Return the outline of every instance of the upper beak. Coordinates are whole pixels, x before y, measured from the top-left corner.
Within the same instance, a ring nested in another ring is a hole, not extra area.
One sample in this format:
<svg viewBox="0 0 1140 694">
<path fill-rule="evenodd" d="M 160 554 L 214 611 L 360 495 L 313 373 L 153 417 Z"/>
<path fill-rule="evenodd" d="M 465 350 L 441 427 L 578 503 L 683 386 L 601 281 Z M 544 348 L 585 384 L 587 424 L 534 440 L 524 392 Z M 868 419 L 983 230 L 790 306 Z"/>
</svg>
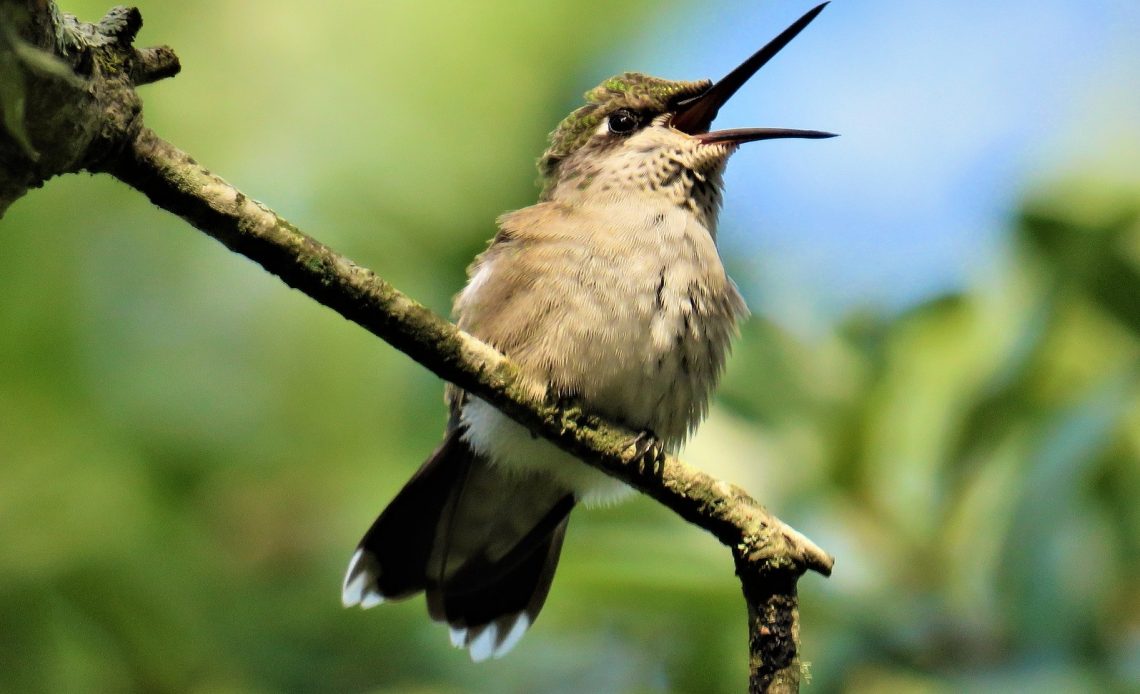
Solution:
<svg viewBox="0 0 1140 694">
<path fill-rule="evenodd" d="M 804 15 L 775 38 L 702 94 L 679 102 L 676 106 L 676 112 L 671 122 L 673 128 L 694 136 L 704 143 L 741 143 L 758 140 L 784 138 L 822 138 L 835 137 L 833 133 L 819 131 L 777 128 L 747 128 L 708 132 L 721 106 L 731 98 L 743 84 L 803 30 L 829 3 L 824 2 Z"/>
</svg>

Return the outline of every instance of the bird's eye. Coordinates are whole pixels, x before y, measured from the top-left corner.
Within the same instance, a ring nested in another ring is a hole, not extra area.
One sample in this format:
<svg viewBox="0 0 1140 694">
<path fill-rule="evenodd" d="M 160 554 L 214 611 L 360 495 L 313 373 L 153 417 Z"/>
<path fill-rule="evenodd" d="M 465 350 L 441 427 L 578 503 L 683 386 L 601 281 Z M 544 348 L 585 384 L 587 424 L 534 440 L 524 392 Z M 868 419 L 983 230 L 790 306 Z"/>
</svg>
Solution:
<svg viewBox="0 0 1140 694">
<path fill-rule="evenodd" d="M 609 115 L 607 120 L 609 131 L 614 134 L 625 135 L 634 131 L 640 125 L 640 118 L 634 113 L 626 109 L 621 109 Z"/>
</svg>

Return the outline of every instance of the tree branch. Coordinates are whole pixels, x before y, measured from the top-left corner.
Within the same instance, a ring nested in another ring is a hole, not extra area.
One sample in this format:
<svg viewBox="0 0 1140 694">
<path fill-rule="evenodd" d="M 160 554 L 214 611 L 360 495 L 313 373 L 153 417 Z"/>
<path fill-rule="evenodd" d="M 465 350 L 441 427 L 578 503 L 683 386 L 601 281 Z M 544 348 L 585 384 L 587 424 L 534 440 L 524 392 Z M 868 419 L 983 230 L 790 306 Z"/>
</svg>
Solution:
<svg viewBox="0 0 1140 694">
<path fill-rule="evenodd" d="M 0 211 L 30 188 L 57 174 L 82 170 L 109 173 L 145 194 L 154 203 L 259 264 L 291 286 L 375 334 L 442 378 L 497 406 L 509 416 L 596 467 L 628 483 L 717 537 L 732 553 L 749 610 L 750 692 L 796 691 L 799 684 L 797 579 L 808 569 L 829 576 L 834 560 L 814 544 L 775 517 L 738 487 L 715 479 L 669 454 L 647 466 L 633 448 L 636 432 L 603 421 L 575 405 L 534 399 L 522 385 L 518 368 L 498 351 L 463 332 L 363 268 L 306 235 L 260 203 L 253 200 L 141 125 L 141 106 L 133 87 L 177 73 L 178 61 L 171 48 L 136 50 L 130 44 L 142 24 L 138 10 L 117 8 L 95 26 L 58 14 L 53 3 L 42 0 L 0 0 L 0 16 L 20 16 L 13 40 L 0 42 L 0 61 L 16 56 L 26 111 L 0 134 Z M 28 67 L 33 61 L 18 57 L 25 43 L 45 48 L 86 80 L 72 80 Z M 0 90 L 5 114 L 9 113 L 10 93 Z M 25 143 L 21 144 L 21 125 L 27 125 Z"/>
</svg>

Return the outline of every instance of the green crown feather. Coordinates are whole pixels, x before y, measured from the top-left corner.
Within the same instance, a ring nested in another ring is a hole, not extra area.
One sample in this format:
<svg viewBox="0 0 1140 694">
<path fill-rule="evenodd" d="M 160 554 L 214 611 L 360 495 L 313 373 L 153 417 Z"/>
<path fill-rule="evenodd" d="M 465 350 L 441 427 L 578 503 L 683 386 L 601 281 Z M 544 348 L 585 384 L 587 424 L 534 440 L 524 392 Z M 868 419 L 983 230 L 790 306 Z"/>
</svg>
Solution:
<svg viewBox="0 0 1140 694">
<path fill-rule="evenodd" d="M 561 161 L 585 144 L 605 118 L 618 109 L 625 108 L 638 112 L 655 114 L 667 112 L 679 101 L 705 92 L 711 85 L 710 80 L 688 81 L 672 81 L 632 72 L 628 72 L 606 80 L 596 87 L 585 93 L 586 104 L 568 115 L 550 135 L 550 145 L 539 161 L 539 169 L 543 176 L 550 176 Z"/>
</svg>

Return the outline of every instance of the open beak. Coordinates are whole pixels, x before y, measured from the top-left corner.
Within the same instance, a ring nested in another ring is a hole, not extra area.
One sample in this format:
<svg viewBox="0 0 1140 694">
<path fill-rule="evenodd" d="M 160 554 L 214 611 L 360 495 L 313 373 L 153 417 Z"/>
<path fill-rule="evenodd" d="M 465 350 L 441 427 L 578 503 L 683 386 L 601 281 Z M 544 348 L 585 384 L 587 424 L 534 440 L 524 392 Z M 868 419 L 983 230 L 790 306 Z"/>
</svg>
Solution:
<svg viewBox="0 0 1140 694">
<path fill-rule="evenodd" d="M 778 128 L 745 128 L 708 132 L 719 110 L 737 91 L 741 86 L 804 29 L 829 3 L 824 2 L 804 15 L 775 38 L 702 94 L 679 102 L 676 106 L 676 112 L 671 122 L 672 127 L 695 137 L 705 144 L 722 143 L 738 144 L 751 141 L 786 138 L 809 138 L 814 139 L 835 137 L 835 134 L 821 131 Z"/>
</svg>

